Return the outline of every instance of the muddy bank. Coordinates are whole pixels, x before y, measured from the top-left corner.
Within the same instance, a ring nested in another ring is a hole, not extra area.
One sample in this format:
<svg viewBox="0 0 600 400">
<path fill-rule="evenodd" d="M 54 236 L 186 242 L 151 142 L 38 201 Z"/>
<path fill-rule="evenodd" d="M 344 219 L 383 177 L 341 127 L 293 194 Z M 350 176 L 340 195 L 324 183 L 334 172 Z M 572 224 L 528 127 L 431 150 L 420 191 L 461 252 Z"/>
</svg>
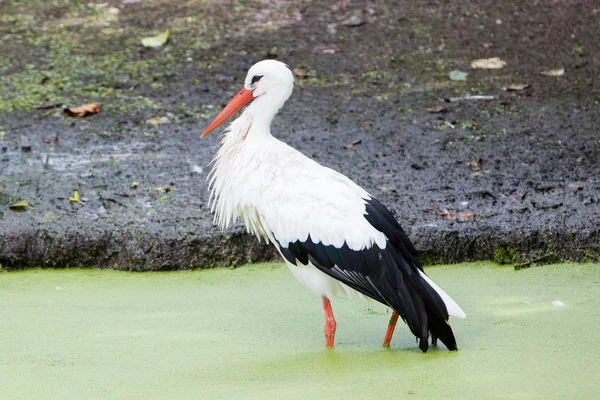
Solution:
<svg viewBox="0 0 600 400">
<path fill-rule="evenodd" d="M 598 260 L 600 249 L 600 138 L 599 134 L 600 48 L 596 38 L 599 14 L 584 2 L 548 5 L 443 3 L 422 7 L 410 2 L 376 2 L 358 5 L 323 2 L 277 2 L 272 5 L 191 2 L 177 5 L 151 0 L 98 2 L 3 2 L 0 6 L 4 58 L 0 61 L 0 262 L 3 268 L 79 266 L 139 270 L 157 270 L 234 265 L 276 257 L 271 248 L 244 234 L 240 226 L 222 234 L 215 229 L 207 206 L 206 175 L 218 138 L 214 133 L 201 141 L 198 134 L 237 90 L 250 64 L 269 56 L 287 62 L 298 74 L 293 96 L 275 120 L 274 134 L 318 161 L 346 173 L 392 209 L 430 263 L 488 259 L 509 263 L 533 260 Z M 101 102 L 102 112 L 84 119 L 64 118 L 61 108 L 90 102 Z M 157 49 L 143 48 L 139 39 L 168 29 L 173 30 L 169 44 Z M 508 64 L 500 70 L 472 70 L 469 63 L 475 58 L 501 57 Z M 495 100 L 446 102 L 441 99 L 470 95 L 493 95 Z M 451 81 L 447 73 L 456 69 L 469 73 L 466 81 Z M 564 76 L 547 77 L 540 72 L 564 67 Z M 528 84 L 523 91 L 502 91 L 503 85 Z M 14 204 L 24 199 L 33 207 L 15 211 Z M 430 113 L 425 108 L 443 106 L 444 112 Z M 72 201 L 75 189 L 81 202 Z"/>
</svg>

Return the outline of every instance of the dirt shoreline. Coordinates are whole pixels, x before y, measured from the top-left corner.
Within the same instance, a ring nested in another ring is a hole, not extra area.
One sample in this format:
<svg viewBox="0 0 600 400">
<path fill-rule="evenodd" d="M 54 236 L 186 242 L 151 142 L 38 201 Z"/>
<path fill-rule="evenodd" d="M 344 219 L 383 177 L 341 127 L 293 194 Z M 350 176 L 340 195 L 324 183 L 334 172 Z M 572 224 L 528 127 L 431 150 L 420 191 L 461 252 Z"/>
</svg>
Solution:
<svg viewBox="0 0 600 400">
<path fill-rule="evenodd" d="M 295 92 L 275 121 L 273 134 L 314 159 L 353 178 L 393 211 L 430 264 L 492 259 L 504 263 L 550 262 L 563 260 L 596 261 L 600 259 L 600 45 L 597 39 L 599 14 L 585 1 L 529 6 L 516 2 L 468 2 L 421 5 L 409 1 L 348 4 L 341 2 L 210 3 L 195 1 L 166 6 L 160 0 L 61 2 L 7 1 L 0 4 L 3 57 L 0 63 L 0 262 L 4 270 L 34 267 L 88 267 L 146 271 L 227 266 L 276 259 L 274 250 L 244 233 L 240 225 L 223 234 L 214 227 L 207 205 L 206 178 L 219 136 L 214 134 L 200 140 L 198 134 L 237 90 L 250 64 L 271 56 L 287 63 L 297 73 Z M 101 113 L 85 118 L 65 118 L 61 108 L 93 102 L 102 103 Z M 173 30 L 169 44 L 157 49 L 144 48 L 139 40 L 167 29 Z M 471 70 L 472 59 L 499 57 L 508 64 L 500 70 Z M 494 96 L 494 100 L 446 102 L 442 99 L 476 95 Z M 467 81 L 453 81 L 447 76 L 453 69 L 468 72 Z M 18 213 L 9 207 L 22 199 L 31 204 Z M 550 77 L 539 73 L 564 67 L 564 76 Z M 529 84 L 524 90 L 503 91 L 504 85 Z M 445 106 L 444 112 L 427 112 L 433 106 Z M 76 189 L 83 202 L 70 201 Z"/>
</svg>

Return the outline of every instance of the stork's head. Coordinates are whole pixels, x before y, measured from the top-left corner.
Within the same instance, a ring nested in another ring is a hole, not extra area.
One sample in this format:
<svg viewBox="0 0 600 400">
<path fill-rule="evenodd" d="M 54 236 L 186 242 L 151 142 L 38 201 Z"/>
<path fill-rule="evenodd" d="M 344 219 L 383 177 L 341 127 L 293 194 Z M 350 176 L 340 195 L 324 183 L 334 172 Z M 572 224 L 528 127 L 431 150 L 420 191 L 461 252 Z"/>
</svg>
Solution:
<svg viewBox="0 0 600 400">
<path fill-rule="evenodd" d="M 292 93 L 294 79 L 292 73 L 284 63 L 274 60 L 263 60 L 253 65 L 249 70 L 244 82 L 244 86 L 214 120 L 210 124 L 201 135 L 202 138 L 224 123 L 248 103 L 253 102 L 256 104 L 256 108 L 266 116 L 272 117 L 277 112 Z"/>
</svg>

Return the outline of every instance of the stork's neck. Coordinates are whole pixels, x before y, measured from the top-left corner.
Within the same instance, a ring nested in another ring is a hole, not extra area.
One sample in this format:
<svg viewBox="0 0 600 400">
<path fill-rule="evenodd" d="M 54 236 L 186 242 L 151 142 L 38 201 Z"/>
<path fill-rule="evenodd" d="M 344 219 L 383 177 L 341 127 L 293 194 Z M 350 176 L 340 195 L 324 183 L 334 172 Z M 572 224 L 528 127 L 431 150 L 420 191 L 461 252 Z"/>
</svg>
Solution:
<svg viewBox="0 0 600 400">
<path fill-rule="evenodd" d="M 269 93 L 265 93 L 255 98 L 244 111 L 240 119 L 245 118 L 250 124 L 246 136 L 249 138 L 255 139 L 265 135 L 271 136 L 270 128 L 273 119 L 285 102 L 289 96 L 288 94 L 283 92 L 274 91 Z"/>
</svg>

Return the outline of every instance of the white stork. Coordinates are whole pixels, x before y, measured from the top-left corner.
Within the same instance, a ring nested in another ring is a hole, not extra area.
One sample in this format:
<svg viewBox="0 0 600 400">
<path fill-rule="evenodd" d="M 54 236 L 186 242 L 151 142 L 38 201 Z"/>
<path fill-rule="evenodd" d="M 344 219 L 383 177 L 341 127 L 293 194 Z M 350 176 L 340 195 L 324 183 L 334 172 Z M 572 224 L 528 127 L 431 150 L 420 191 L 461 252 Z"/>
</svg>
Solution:
<svg viewBox="0 0 600 400">
<path fill-rule="evenodd" d="M 248 231 L 271 242 L 281 254 L 293 275 L 322 298 L 325 315 L 326 346 L 333 347 L 336 324 L 329 299 L 335 295 L 365 295 L 391 308 L 393 312 L 383 344 L 389 346 L 398 316 L 402 317 L 418 340 L 420 349 L 427 352 L 429 333 L 435 345 L 438 337 L 450 351 L 457 348 L 453 332 L 448 322 L 449 315 L 464 318 L 465 314 L 457 304 L 424 273 L 414 247 L 392 214 L 366 191 L 342 174 L 323 166 L 272 136 L 270 126 L 273 118 L 292 93 L 294 78 L 286 64 L 273 60 L 264 60 L 250 67 L 244 86 L 200 136 L 203 137 L 224 123 L 247 104 L 247 108 L 225 131 L 209 177 L 212 209 L 217 224 L 224 229 L 240 218 L 244 221 Z"/>
</svg>

